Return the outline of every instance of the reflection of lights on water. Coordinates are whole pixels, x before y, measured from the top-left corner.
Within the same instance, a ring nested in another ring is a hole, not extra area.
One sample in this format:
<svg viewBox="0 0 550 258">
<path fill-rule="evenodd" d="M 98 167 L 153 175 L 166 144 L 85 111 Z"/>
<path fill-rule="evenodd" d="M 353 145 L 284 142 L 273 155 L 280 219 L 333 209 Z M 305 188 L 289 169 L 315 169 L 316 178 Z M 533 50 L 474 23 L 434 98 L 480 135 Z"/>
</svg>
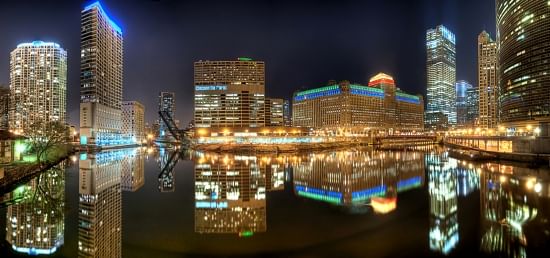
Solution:
<svg viewBox="0 0 550 258">
<path fill-rule="evenodd" d="M 534 186 L 534 190 L 536 193 L 540 193 L 542 189 L 542 186 L 540 182 L 536 183 Z"/>
</svg>

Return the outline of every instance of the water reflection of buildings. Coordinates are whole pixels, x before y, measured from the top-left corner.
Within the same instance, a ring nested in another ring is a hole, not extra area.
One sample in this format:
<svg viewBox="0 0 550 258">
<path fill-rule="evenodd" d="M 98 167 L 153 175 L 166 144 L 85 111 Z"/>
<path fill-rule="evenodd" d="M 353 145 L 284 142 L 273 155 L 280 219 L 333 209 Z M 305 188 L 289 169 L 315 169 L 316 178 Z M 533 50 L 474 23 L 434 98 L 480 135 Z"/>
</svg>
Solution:
<svg viewBox="0 0 550 258">
<path fill-rule="evenodd" d="M 293 174 L 294 190 L 297 195 L 304 197 L 339 205 L 352 206 L 359 204 L 370 203 L 375 212 L 386 213 L 396 208 L 397 193 L 422 186 L 424 182 L 424 167 L 423 154 L 419 152 L 357 151 L 339 151 L 317 154 L 310 154 L 297 160 L 293 166 Z"/>
<path fill-rule="evenodd" d="M 81 158 L 79 164 L 79 218 L 78 229 L 79 235 L 78 248 L 80 257 L 121 257 L 121 222 L 122 218 L 121 189 L 121 174 L 123 161 L 132 150 L 127 149 L 123 150 L 106 151 L 93 154 L 81 154 Z"/>
<path fill-rule="evenodd" d="M 457 213 L 458 209 L 457 176 L 457 160 L 448 157 L 448 152 L 426 154 L 426 164 L 428 172 L 428 184 L 430 199 L 430 229 L 429 233 L 430 249 L 447 255 L 457 244 L 459 240 L 458 221 Z"/>
<path fill-rule="evenodd" d="M 159 154 L 158 159 L 159 167 L 161 171 L 158 177 L 159 183 L 159 191 L 164 192 L 175 192 L 175 179 L 174 175 L 173 170 L 179 158 L 179 152 L 175 151 L 170 151 L 163 147 L 159 147 Z"/>
<path fill-rule="evenodd" d="M 15 204 L 7 207 L 6 238 L 7 242 L 11 244 L 14 251 L 32 255 L 47 255 L 56 252 L 60 246 L 64 244 L 64 226 L 65 180 L 65 164 L 63 163 L 42 174 L 25 185 L 21 186 L 12 192 L 7 194 L 6 199 L 17 200 Z"/>
<path fill-rule="evenodd" d="M 529 240 L 534 241 L 538 240 L 542 245 L 546 245 L 548 240 L 548 233 L 542 233 L 550 231 L 548 223 L 548 187 L 548 174 L 538 174 L 546 177 L 545 182 L 536 177 L 536 170 L 495 164 L 487 164 L 480 168 L 481 179 L 480 196 L 483 234 L 481 240 L 481 249 L 485 252 L 505 257 L 527 257 L 526 248 Z M 528 237 L 526 231 L 529 226 L 534 229 Z"/>
<path fill-rule="evenodd" d="M 122 191 L 129 191 L 134 192 L 141 188 L 145 184 L 144 173 L 144 155 L 143 150 L 139 148 L 134 148 L 136 149 L 129 150 L 125 157 L 122 160 L 122 173 L 121 171 L 122 180 L 121 185 Z"/>
<path fill-rule="evenodd" d="M 228 155 L 222 156 L 197 153 L 195 163 L 195 232 L 200 233 L 234 233 L 240 236 L 250 236 L 257 232 L 265 232 L 267 227 L 266 222 L 266 192 L 284 189 L 284 166 L 280 159 L 265 157 Z"/>
</svg>

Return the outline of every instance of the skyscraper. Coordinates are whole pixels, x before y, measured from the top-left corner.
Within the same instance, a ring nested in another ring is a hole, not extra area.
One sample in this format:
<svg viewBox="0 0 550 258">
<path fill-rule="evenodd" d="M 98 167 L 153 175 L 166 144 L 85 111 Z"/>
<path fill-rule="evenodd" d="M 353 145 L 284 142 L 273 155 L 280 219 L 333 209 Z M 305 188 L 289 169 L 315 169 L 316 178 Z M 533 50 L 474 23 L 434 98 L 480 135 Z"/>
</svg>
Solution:
<svg viewBox="0 0 550 258">
<path fill-rule="evenodd" d="M 175 93 L 173 92 L 160 92 L 159 95 L 159 100 L 158 105 L 159 111 L 166 112 L 170 115 L 170 117 L 174 118 L 175 108 Z M 158 124 L 159 122 L 159 130 L 158 134 L 159 136 L 159 140 L 164 140 L 171 139 L 172 137 L 169 132 L 168 126 L 165 124 L 163 120 L 159 117 Z"/>
<path fill-rule="evenodd" d="M 541 122 L 550 122 L 550 6 L 547 0 L 496 0 L 497 20 L 497 35 L 500 90 L 500 121 L 511 130 L 530 127 L 535 128 L 535 125 Z"/>
<path fill-rule="evenodd" d="M 478 125 L 479 123 L 479 91 L 478 87 L 473 87 L 466 90 L 466 118 L 468 126 L 473 125 Z"/>
<path fill-rule="evenodd" d="M 81 14 L 81 65 L 80 81 L 81 85 L 80 112 L 80 130 L 81 144 L 88 145 L 120 145 L 134 143 L 121 134 L 122 125 L 121 112 L 123 85 L 123 44 L 122 31 L 118 25 L 114 23 L 104 10 L 99 2 L 94 2 L 84 8 Z"/>
<path fill-rule="evenodd" d="M 194 63 L 194 119 L 196 127 L 260 127 L 265 126 L 265 113 L 264 109 L 265 95 L 265 65 L 263 61 L 255 61 L 249 58 L 238 58 L 238 60 L 232 61 L 199 61 Z"/>
<path fill-rule="evenodd" d="M 24 133 L 27 128 L 34 123 L 40 121 L 58 121 L 64 123 L 66 119 L 66 99 L 67 77 L 67 54 L 65 50 L 61 48 L 59 44 L 51 42 L 33 41 L 33 42 L 19 44 L 16 49 L 11 52 L 10 65 L 10 93 L 9 126 L 10 130 L 21 133 Z"/>
<path fill-rule="evenodd" d="M 427 100 L 426 123 L 429 128 L 434 129 L 436 125 L 438 118 L 442 115 L 446 116 L 449 124 L 454 126 L 457 122 L 455 82 L 456 82 L 455 35 L 442 24 L 433 29 L 429 29 L 426 36 L 427 58 Z"/>
<path fill-rule="evenodd" d="M 467 90 L 473 88 L 471 84 L 465 80 L 461 80 L 456 82 L 456 98 L 457 120 L 457 125 L 460 126 L 467 126 L 469 123 L 467 116 L 468 107 L 467 102 Z"/>
<path fill-rule="evenodd" d="M 5 85 L 0 84 L 0 129 L 3 130 L 8 130 L 9 128 L 9 122 L 8 118 L 9 112 L 9 104 L 10 92 L 9 88 L 4 86 Z"/>
<path fill-rule="evenodd" d="M 283 103 L 283 120 L 284 126 L 292 126 L 291 106 L 289 99 L 285 99 Z"/>
<path fill-rule="evenodd" d="M 142 143 L 143 140 L 145 140 L 145 121 L 144 114 L 145 110 L 144 105 L 137 101 L 122 101 L 122 132 L 125 136 L 133 139 L 137 143 Z"/>
<path fill-rule="evenodd" d="M 496 128 L 498 124 L 498 104 L 499 90 L 497 78 L 497 45 L 495 41 L 491 39 L 489 34 L 483 30 L 478 37 L 478 68 L 479 102 L 479 125 L 483 128 Z"/>
</svg>

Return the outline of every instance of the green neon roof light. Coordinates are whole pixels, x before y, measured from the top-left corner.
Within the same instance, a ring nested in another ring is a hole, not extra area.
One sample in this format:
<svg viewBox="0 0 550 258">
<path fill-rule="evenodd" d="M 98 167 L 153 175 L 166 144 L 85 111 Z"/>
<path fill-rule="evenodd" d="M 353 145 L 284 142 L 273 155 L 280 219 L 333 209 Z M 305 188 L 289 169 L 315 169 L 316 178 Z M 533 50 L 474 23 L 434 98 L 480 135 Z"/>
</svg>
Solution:
<svg viewBox="0 0 550 258">
<path fill-rule="evenodd" d="M 253 59 L 248 57 L 239 57 L 238 60 L 241 61 L 253 61 Z"/>
<path fill-rule="evenodd" d="M 360 85 L 355 84 L 351 84 L 350 87 L 352 89 L 364 90 L 373 92 L 384 93 L 383 89 L 371 87 Z"/>
<path fill-rule="evenodd" d="M 419 97 L 415 95 L 408 94 L 403 92 L 398 92 L 400 91 L 396 92 L 396 95 L 402 97 L 410 98 L 415 100 L 419 100 Z"/>
<path fill-rule="evenodd" d="M 312 89 L 299 92 L 295 95 L 300 96 L 308 94 L 321 92 L 325 91 L 338 89 L 339 85 L 332 85 L 328 86 Z"/>
</svg>

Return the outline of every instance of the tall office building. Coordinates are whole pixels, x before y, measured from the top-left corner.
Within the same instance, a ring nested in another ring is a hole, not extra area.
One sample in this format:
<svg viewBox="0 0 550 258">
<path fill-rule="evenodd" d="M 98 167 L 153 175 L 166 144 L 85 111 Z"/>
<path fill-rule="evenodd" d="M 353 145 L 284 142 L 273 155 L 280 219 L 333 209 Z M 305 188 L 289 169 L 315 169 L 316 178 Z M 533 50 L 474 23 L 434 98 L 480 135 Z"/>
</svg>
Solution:
<svg viewBox="0 0 550 258">
<path fill-rule="evenodd" d="M 9 88 L 4 86 L 5 85 L 0 84 L 0 130 L 8 130 L 9 128 L 9 121 L 8 117 L 9 113 L 9 104 L 10 92 Z"/>
<path fill-rule="evenodd" d="M 39 41 L 35 41 L 30 43 L 23 43 L 18 45 L 16 49 L 11 52 L 10 65 L 10 97 L 9 120 L 9 129 L 19 133 L 24 133 L 27 128 L 34 123 L 40 121 L 58 121 L 64 123 L 66 119 L 67 63 L 67 52 L 56 43 Z"/>
<path fill-rule="evenodd" d="M 288 126 L 286 127 L 292 126 L 292 121 L 291 108 L 291 104 L 289 100 L 287 99 L 285 99 L 283 103 L 283 120 L 284 126 Z"/>
<path fill-rule="evenodd" d="M 172 119 L 174 119 L 175 109 L 175 93 L 173 92 L 160 92 L 159 95 L 158 107 L 159 111 L 168 113 Z M 158 134 L 159 136 L 159 140 L 167 140 L 167 138 L 173 139 L 171 138 L 174 137 L 170 135 L 168 127 L 160 117 L 159 118 L 158 122 L 159 126 L 159 130 Z"/>
<path fill-rule="evenodd" d="M 129 138 L 123 136 L 121 132 L 122 127 L 121 110 L 123 86 L 123 43 L 122 32 L 119 26 L 110 19 L 99 2 L 94 2 L 84 8 L 81 14 L 81 65 L 80 81 L 81 85 L 80 100 L 80 138 L 81 144 L 88 145 L 121 145 L 133 143 Z"/>
<path fill-rule="evenodd" d="M 426 36 L 427 58 L 427 100 L 426 123 L 429 128 L 434 129 L 436 126 L 441 115 L 446 116 L 449 125 L 453 125 L 457 124 L 455 81 L 456 83 L 455 35 L 442 24 L 433 29 L 429 29 Z"/>
<path fill-rule="evenodd" d="M 137 143 L 142 143 L 143 140 L 145 140 L 145 120 L 144 115 L 145 110 L 144 105 L 137 101 L 122 101 L 122 134 L 133 139 Z"/>
<path fill-rule="evenodd" d="M 265 98 L 265 126 L 284 126 L 284 115 L 283 117 L 284 110 L 283 106 L 284 104 L 284 100 L 283 99 L 273 98 Z"/>
<path fill-rule="evenodd" d="M 517 130 L 528 127 L 530 125 L 534 128 L 535 123 L 550 122 L 550 6 L 546 0 L 496 0 L 497 20 L 497 35 L 500 90 L 500 122 L 512 130 Z"/>
<path fill-rule="evenodd" d="M 479 126 L 483 128 L 496 128 L 498 124 L 498 106 L 499 90 L 497 76 L 497 45 L 495 41 L 491 39 L 489 34 L 483 30 L 478 37 L 478 71 L 479 105 Z"/>
<path fill-rule="evenodd" d="M 457 125 L 460 126 L 466 126 L 470 125 L 467 115 L 468 109 L 469 108 L 467 104 L 467 93 L 469 89 L 473 88 L 473 86 L 468 82 L 464 80 L 461 80 L 456 82 L 456 98 L 457 120 Z"/>
<path fill-rule="evenodd" d="M 466 90 L 466 116 L 467 124 L 470 126 L 475 126 L 479 125 L 479 91 L 478 87 L 473 87 Z"/>
<path fill-rule="evenodd" d="M 265 126 L 265 113 L 264 109 L 265 95 L 265 65 L 263 61 L 254 61 L 249 58 L 239 58 L 238 60 L 232 61 L 199 61 L 194 63 L 194 119 L 196 127 L 260 127 Z"/>
</svg>

